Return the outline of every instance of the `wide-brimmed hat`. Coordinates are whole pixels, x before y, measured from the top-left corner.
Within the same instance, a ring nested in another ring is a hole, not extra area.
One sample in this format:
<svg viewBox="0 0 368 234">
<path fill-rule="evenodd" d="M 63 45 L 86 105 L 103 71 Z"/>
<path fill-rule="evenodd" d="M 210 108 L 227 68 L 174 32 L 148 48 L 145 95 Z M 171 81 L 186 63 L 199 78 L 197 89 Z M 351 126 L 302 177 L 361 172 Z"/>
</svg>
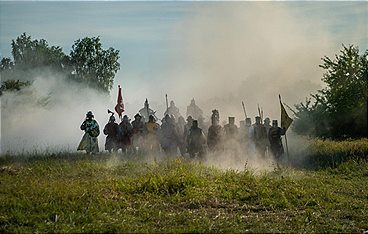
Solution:
<svg viewBox="0 0 368 234">
<path fill-rule="evenodd" d="M 86 117 L 90 117 L 93 118 L 94 116 L 92 112 L 93 111 L 89 111 L 86 113 Z"/>
</svg>

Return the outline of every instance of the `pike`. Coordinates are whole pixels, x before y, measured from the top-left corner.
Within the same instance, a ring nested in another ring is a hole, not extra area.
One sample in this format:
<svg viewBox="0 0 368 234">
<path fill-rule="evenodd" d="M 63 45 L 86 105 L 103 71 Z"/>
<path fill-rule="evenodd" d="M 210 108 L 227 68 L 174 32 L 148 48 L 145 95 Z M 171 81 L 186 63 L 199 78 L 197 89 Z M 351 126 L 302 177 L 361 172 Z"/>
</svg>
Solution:
<svg viewBox="0 0 368 234">
<path fill-rule="evenodd" d="M 261 124 L 263 120 L 261 113 L 261 111 L 259 105 L 260 104 L 257 104 L 258 106 L 258 110 L 259 116 L 261 119 Z"/>
<path fill-rule="evenodd" d="M 247 116 L 245 106 L 243 101 L 242 100 L 242 105 L 244 114 L 246 119 L 247 119 Z"/>
<path fill-rule="evenodd" d="M 165 94 L 166 102 L 166 107 L 167 107 L 166 111 L 168 111 L 168 107 L 169 109 L 168 104 L 168 99 L 167 94 Z"/>
<path fill-rule="evenodd" d="M 147 117 L 149 120 L 149 115 L 150 117 L 149 112 L 148 100 L 146 97 L 147 106 L 146 104 L 147 113 Z M 147 122 L 148 122 L 148 121 L 147 120 Z"/>
</svg>

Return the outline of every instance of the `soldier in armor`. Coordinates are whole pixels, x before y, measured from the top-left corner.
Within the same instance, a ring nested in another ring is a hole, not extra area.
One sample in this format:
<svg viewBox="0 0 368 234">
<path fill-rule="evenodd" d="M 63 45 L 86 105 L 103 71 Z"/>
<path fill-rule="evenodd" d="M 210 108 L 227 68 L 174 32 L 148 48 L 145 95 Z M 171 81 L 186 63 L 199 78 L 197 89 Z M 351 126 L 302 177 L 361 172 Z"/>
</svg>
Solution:
<svg viewBox="0 0 368 234">
<path fill-rule="evenodd" d="M 124 116 L 118 128 L 118 139 L 119 143 L 118 148 L 122 148 L 122 152 L 128 152 L 126 151 L 130 150 L 131 144 L 132 130 L 133 128 L 127 115 L 124 115 Z"/>
<path fill-rule="evenodd" d="M 146 124 L 145 122 L 145 148 L 146 150 L 158 152 L 160 148 L 159 139 L 158 140 L 158 135 L 160 128 L 159 124 L 157 124 L 155 119 L 153 115 L 151 115 L 149 116 L 149 120 Z"/>
<path fill-rule="evenodd" d="M 105 126 L 103 132 L 106 135 L 105 150 L 108 150 L 111 154 L 111 151 L 116 151 L 118 147 L 118 125 L 115 121 L 115 116 L 114 118 L 113 112 L 109 119 L 109 121 Z"/>
<path fill-rule="evenodd" d="M 169 115 L 171 116 L 172 115 L 176 118 L 174 119 L 178 119 L 181 115 L 179 111 L 179 108 L 175 106 L 175 104 L 173 100 L 172 102 L 171 100 L 170 105 L 166 111 L 165 110 L 164 116 Z"/>
<path fill-rule="evenodd" d="M 267 138 L 268 136 L 269 129 L 273 126 L 270 125 L 271 122 L 269 118 L 267 116 L 264 120 L 264 127 L 266 128 Z"/>
<path fill-rule="evenodd" d="M 195 119 L 199 120 L 200 116 L 203 116 L 203 112 L 196 104 L 194 98 L 191 101 L 191 102 L 189 106 L 187 106 L 187 110 L 186 114 L 187 118 L 188 116 L 192 116 Z M 200 122 L 199 125 L 200 127 Z"/>
<path fill-rule="evenodd" d="M 208 131 L 207 140 L 207 144 L 210 151 L 215 151 L 219 150 L 223 148 L 222 144 L 223 136 L 223 129 L 219 124 L 219 114 L 218 110 L 214 110 L 213 109 L 211 118 L 212 124 L 209 128 Z"/>
<path fill-rule="evenodd" d="M 177 130 L 177 128 L 171 117 L 167 114 L 164 118 L 164 122 L 161 126 L 160 135 L 160 140 L 161 146 L 163 150 L 167 155 L 172 156 L 176 155 L 179 140 L 179 136 Z"/>
<path fill-rule="evenodd" d="M 135 118 L 132 122 L 132 140 L 133 150 L 137 151 L 142 148 L 143 144 L 143 143 L 144 123 L 140 114 L 137 113 L 134 117 Z"/>
<path fill-rule="evenodd" d="M 203 133 L 201 128 L 198 127 L 198 122 L 197 120 L 193 120 L 193 124 L 190 130 L 187 140 L 187 149 L 189 154 L 191 158 L 194 158 L 197 153 L 199 157 L 202 157 L 204 152 L 204 144 L 206 144 L 206 139 Z"/>
<path fill-rule="evenodd" d="M 190 130 L 190 129 L 192 126 L 193 120 L 192 116 L 188 116 L 187 118 L 187 122 L 184 127 L 184 134 L 183 136 L 184 148 L 187 149 L 187 140 Z"/>
<path fill-rule="evenodd" d="M 186 144 L 184 140 L 185 140 L 185 134 L 184 136 L 185 130 L 185 120 L 181 115 L 178 119 L 177 125 L 177 129 L 179 137 L 179 147 L 181 155 L 184 156 L 186 152 Z"/>
<path fill-rule="evenodd" d="M 80 143 L 77 149 L 78 150 L 85 150 L 88 154 L 92 153 L 96 153 L 99 152 L 98 142 L 98 138 L 97 138 L 100 133 L 99 126 L 97 122 L 94 118 L 92 111 L 88 111 L 86 115 L 86 118 L 83 122 L 80 128 L 83 131 L 85 131 L 85 134 L 84 134 Z"/>
<path fill-rule="evenodd" d="M 283 135 L 285 135 L 285 129 L 278 127 L 278 123 L 277 120 L 273 120 L 272 122 L 272 126 L 269 131 L 268 137 L 270 144 L 271 151 L 276 160 L 280 160 L 281 157 L 284 152 L 284 149 L 282 144 L 281 137 Z"/>
<path fill-rule="evenodd" d="M 246 118 L 245 123 L 245 143 L 246 151 L 249 155 L 250 154 L 254 153 L 255 149 L 255 146 L 253 140 L 253 130 L 251 120 L 251 118 Z"/>
<path fill-rule="evenodd" d="M 146 99 L 144 105 L 145 106 L 141 109 L 140 109 L 138 113 L 139 113 L 146 123 L 147 122 L 149 121 L 149 117 L 151 114 L 154 118 L 156 122 L 158 118 L 157 118 L 155 114 L 156 112 L 149 108 L 149 106 L 148 99 Z"/>
<path fill-rule="evenodd" d="M 256 151 L 263 157 L 265 157 L 266 149 L 268 141 L 267 140 L 267 134 L 266 129 L 262 123 L 261 125 L 261 117 L 258 116 L 255 118 L 256 122 L 252 127 L 253 127 L 253 143 L 254 141 Z"/>
<path fill-rule="evenodd" d="M 228 139 L 237 139 L 238 135 L 238 128 L 235 124 L 235 117 L 229 117 L 228 120 L 229 118 L 229 123 L 224 126 L 226 137 Z"/>
</svg>

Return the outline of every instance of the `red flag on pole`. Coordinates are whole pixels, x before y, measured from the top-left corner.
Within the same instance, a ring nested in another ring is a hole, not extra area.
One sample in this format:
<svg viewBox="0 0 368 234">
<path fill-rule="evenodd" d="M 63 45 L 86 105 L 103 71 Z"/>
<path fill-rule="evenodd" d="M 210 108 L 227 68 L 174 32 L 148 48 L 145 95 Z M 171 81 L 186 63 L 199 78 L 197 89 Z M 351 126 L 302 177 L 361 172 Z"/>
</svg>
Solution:
<svg viewBox="0 0 368 234">
<path fill-rule="evenodd" d="M 117 106 L 116 104 L 115 109 L 116 113 L 118 113 L 120 120 L 122 116 L 122 114 L 124 111 L 124 105 L 122 95 L 122 89 L 119 84 L 118 87 L 118 93 Z"/>
</svg>

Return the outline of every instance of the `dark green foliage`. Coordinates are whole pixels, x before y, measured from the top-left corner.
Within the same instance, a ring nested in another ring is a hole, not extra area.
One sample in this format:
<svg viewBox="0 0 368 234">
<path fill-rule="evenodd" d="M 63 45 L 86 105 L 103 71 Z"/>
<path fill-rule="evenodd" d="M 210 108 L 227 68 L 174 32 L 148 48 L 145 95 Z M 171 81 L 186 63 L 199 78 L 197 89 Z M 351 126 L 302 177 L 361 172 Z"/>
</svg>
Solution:
<svg viewBox="0 0 368 234">
<path fill-rule="evenodd" d="M 86 37 L 85 38 L 77 40 L 72 47 L 72 50 L 70 54 L 71 62 L 73 64 L 75 71 L 75 78 L 79 81 L 85 82 L 89 85 L 93 87 L 102 89 L 104 91 L 109 91 L 112 87 L 115 74 L 120 68 L 120 64 L 118 63 L 119 55 L 119 51 L 112 48 L 111 47 L 107 50 L 103 50 L 99 37 L 94 37 L 90 38 Z"/>
<path fill-rule="evenodd" d="M 358 138 L 367 136 L 367 114 L 368 92 L 368 50 L 362 55 L 359 54 L 359 48 L 352 46 L 344 46 L 339 55 L 336 55 L 334 60 L 327 57 L 322 58 L 323 64 L 319 66 L 326 70 L 322 80 L 326 83 L 327 87 L 319 91 L 304 103 L 296 105 L 296 120 L 294 124 L 294 129 L 297 133 L 321 137 L 336 138 Z"/>
<path fill-rule="evenodd" d="M 61 47 L 57 46 L 49 46 L 46 40 L 42 39 L 38 40 L 32 40 L 31 37 L 24 33 L 16 39 L 12 41 L 12 53 L 16 69 L 23 70 L 29 70 L 37 68 L 45 68 L 45 67 L 53 69 L 58 70 L 62 69 L 63 65 L 62 66 L 63 61 L 66 56 L 63 52 Z"/>
<path fill-rule="evenodd" d="M 2 58 L 0 64 L 0 69 L 2 81 L 11 80 L 31 81 L 40 74 L 45 71 L 49 74 L 55 73 L 60 74 L 72 80 L 77 81 L 87 86 L 107 92 L 112 88 L 114 78 L 121 65 L 118 63 L 119 55 L 119 51 L 112 48 L 105 50 L 102 49 L 102 45 L 99 38 L 94 37 L 90 38 L 87 37 L 76 41 L 72 48 L 70 56 L 65 54 L 60 46 L 49 46 L 47 41 L 43 39 L 38 40 L 34 40 L 29 36 L 24 33 L 11 42 L 13 61 L 9 58 Z"/>
<path fill-rule="evenodd" d="M 3 82 L 0 88 L 0 95 L 5 91 L 18 91 L 25 87 L 29 86 L 31 83 L 28 81 L 11 80 L 7 80 Z"/>
</svg>

